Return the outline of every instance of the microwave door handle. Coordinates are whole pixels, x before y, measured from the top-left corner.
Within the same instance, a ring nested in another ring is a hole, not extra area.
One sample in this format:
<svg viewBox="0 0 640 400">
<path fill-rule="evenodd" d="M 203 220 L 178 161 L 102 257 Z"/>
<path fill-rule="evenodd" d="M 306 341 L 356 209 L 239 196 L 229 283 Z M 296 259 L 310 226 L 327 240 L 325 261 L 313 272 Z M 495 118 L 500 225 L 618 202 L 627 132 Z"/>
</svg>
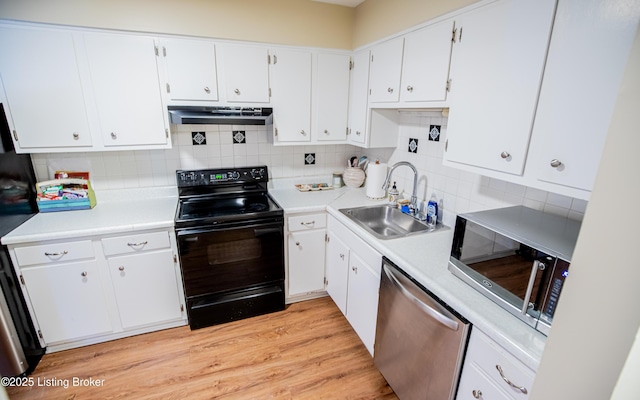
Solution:
<svg viewBox="0 0 640 400">
<path fill-rule="evenodd" d="M 458 331 L 459 324 L 455 321 L 426 304 L 411 293 L 402 284 L 391 270 L 390 270 L 385 266 L 382 268 L 387 276 L 400 291 L 405 296 L 409 299 L 424 312 L 441 324 L 454 331 Z"/>
<path fill-rule="evenodd" d="M 523 305 L 521 311 L 522 315 L 526 316 L 529 308 L 529 305 L 538 270 L 540 269 L 541 262 L 539 260 L 535 260 L 532 265 L 532 267 L 526 292 Z"/>
</svg>

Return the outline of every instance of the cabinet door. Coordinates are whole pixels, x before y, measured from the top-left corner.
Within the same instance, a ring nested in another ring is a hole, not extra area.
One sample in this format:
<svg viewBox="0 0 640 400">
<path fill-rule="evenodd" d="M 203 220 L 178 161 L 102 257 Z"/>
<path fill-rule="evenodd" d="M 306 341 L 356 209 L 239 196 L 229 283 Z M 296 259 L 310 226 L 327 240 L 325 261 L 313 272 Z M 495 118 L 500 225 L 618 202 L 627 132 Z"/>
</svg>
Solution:
<svg viewBox="0 0 640 400">
<path fill-rule="evenodd" d="M 165 59 L 169 82 L 168 89 L 171 100 L 191 100 L 218 101 L 218 96 L 215 43 L 208 41 L 173 39 L 164 39 L 163 44 L 163 55 Z"/>
<path fill-rule="evenodd" d="M 350 57 L 346 55 L 320 53 L 317 57 L 316 74 L 317 78 L 315 96 L 315 102 L 314 135 L 319 142 L 329 140 L 334 141 L 338 140 L 342 141 L 346 140 L 349 93 L 349 67 Z"/>
<path fill-rule="evenodd" d="M 273 119 L 274 133 L 278 142 L 305 142 L 310 141 L 311 109 L 311 52 L 279 49 L 272 54 L 272 62 L 270 69 L 272 103 L 274 110 Z"/>
<path fill-rule="evenodd" d="M 78 67 L 73 36 L 72 32 L 2 27 L 0 31 L 0 78 L 2 79 L 8 104 L 3 105 L 10 116 L 9 121 L 16 133 L 18 151 L 43 148 L 90 147 L 92 142 L 82 84 Z"/>
<path fill-rule="evenodd" d="M 99 261 L 76 262 L 59 265 L 25 268 L 21 270 L 35 315 L 44 339 L 47 344 L 72 340 L 99 334 L 111 332 L 112 328 L 105 298 L 103 285 L 99 273 Z"/>
<path fill-rule="evenodd" d="M 401 37 L 387 41 L 375 46 L 371 50 L 371 62 L 370 91 L 369 102 L 397 102 L 399 98 L 399 92 L 401 75 L 404 38 Z"/>
<path fill-rule="evenodd" d="M 180 301 L 172 250 L 167 249 L 158 252 L 144 253 L 111 258 L 108 262 L 122 325 L 124 329 L 177 319 L 181 318 Z"/>
<path fill-rule="evenodd" d="M 347 311 L 347 289 L 349 261 L 349 248 L 335 235 L 330 234 L 328 242 L 326 246 L 326 289 L 331 298 L 345 316 Z"/>
<path fill-rule="evenodd" d="M 270 101 L 269 96 L 269 69 L 268 58 L 269 56 L 267 47 L 258 47 L 235 45 L 225 45 L 221 47 L 220 62 L 224 70 L 224 78 L 226 98 L 228 102 L 245 102 L 267 103 Z"/>
<path fill-rule="evenodd" d="M 322 290 L 324 289 L 325 265 L 325 229 L 320 230 L 304 231 L 293 232 L 289 234 L 288 241 L 289 270 L 288 279 L 288 296 Z"/>
<path fill-rule="evenodd" d="M 449 20 L 431 25 L 405 36 L 402 70 L 402 79 L 400 99 L 407 102 L 418 101 L 445 101 L 446 97 L 452 42 L 453 21 Z"/>
<path fill-rule="evenodd" d="M 373 356 L 377 316 L 380 280 L 380 275 L 374 272 L 374 266 L 369 265 L 357 254 L 351 252 L 349 259 L 349 275 L 348 279 L 347 318 L 358 335 L 367 348 L 371 355 Z"/>
<path fill-rule="evenodd" d="M 588 191 L 592 189 L 621 81 L 638 22 L 638 12 L 631 18 L 629 13 L 610 13 L 610 9 L 624 6 L 624 1 L 609 1 L 605 8 L 600 0 L 567 0 L 559 3 L 552 35 L 534 126 L 530 153 L 532 161 L 527 163 L 527 168 L 531 168 L 536 178 L 543 181 Z"/>
<path fill-rule="evenodd" d="M 168 127 L 164 124 L 167 117 L 166 110 L 163 106 L 158 75 L 154 41 L 151 37 L 110 34 L 86 34 L 84 38 L 94 94 L 103 140 L 105 146 L 164 145 L 168 143 Z"/>
<path fill-rule="evenodd" d="M 356 145 L 362 145 L 366 144 L 368 94 L 369 82 L 369 64 L 370 52 L 366 50 L 354 54 L 352 58 L 350 77 L 349 106 L 349 113 L 348 117 L 349 133 L 348 141 Z"/>
<path fill-rule="evenodd" d="M 522 175 L 533 121 L 555 7 L 555 0 L 500 0 L 461 15 L 455 22 L 458 27 L 457 42 L 453 47 L 450 77 L 452 81 L 449 96 L 449 112 L 445 160 L 517 175 Z"/>
</svg>

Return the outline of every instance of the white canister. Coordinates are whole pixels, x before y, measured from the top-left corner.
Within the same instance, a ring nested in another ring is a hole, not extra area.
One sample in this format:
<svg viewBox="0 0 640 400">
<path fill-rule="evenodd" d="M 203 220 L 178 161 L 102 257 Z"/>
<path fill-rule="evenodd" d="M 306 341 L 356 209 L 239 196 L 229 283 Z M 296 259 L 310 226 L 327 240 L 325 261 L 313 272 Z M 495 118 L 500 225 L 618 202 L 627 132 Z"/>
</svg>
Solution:
<svg viewBox="0 0 640 400">
<path fill-rule="evenodd" d="M 365 174 L 363 170 L 359 168 L 355 167 L 346 168 L 343 174 L 343 178 L 344 182 L 348 187 L 353 188 L 359 188 L 363 183 L 365 179 Z"/>
</svg>

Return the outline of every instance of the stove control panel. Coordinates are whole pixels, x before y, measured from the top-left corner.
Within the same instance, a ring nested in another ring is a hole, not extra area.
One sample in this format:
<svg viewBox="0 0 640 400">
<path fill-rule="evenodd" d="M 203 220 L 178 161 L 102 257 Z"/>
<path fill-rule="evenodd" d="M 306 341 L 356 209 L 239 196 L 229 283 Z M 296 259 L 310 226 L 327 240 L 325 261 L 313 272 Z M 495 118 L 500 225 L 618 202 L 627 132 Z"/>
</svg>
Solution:
<svg viewBox="0 0 640 400">
<path fill-rule="evenodd" d="M 266 165 L 257 167 L 246 167 L 227 169 L 213 169 L 191 170 L 180 170 L 176 171 L 177 183 L 178 187 L 195 186 L 211 186 L 221 184 L 227 184 L 253 182 L 268 182 L 268 174 Z"/>
</svg>

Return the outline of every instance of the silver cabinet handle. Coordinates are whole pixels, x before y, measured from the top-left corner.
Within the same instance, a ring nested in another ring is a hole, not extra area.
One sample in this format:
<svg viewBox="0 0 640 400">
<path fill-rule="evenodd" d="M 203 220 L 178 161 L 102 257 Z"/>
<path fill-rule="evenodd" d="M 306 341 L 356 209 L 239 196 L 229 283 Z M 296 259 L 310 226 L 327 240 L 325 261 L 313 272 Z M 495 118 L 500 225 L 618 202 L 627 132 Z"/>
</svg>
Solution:
<svg viewBox="0 0 640 400">
<path fill-rule="evenodd" d="M 117 135 L 113 132 L 112 131 L 110 135 L 113 140 L 116 140 L 117 139 Z"/>
<path fill-rule="evenodd" d="M 389 87 L 388 89 L 388 93 L 393 93 L 393 88 Z"/>
<path fill-rule="evenodd" d="M 124 271 L 125 267 L 123 266 L 121 266 L 117 269 L 119 269 L 119 271 Z"/>
<path fill-rule="evenodd" d="M 79 134 L 76 132 L 74 132 L 73 135 L 73 139 L 75 140 L 79 140 Z"/>
<path fill-rule="evenodd" d="M 53 253 L 45 252 L 45 256 L 54 257 L 62 256 L 68 254 L 68 251 L 64 250 L 66 251 L 61 252 L 57 252 Z"/>
<path fill-rule="evenodd" d="M 315 220 L 308 222 L 301 222 L 301 225 L 306 226 L 314 225 L 315 224 Z"/>
<path fill-rule="evenodd" d="M 128 246 L 132 247 L 136 247 L 143 246 L 149 243 L 147 242 L 149 241 L 142 241 L 144 242 L 132 243 L 127 243 Z"/>
<path fill-rule="evenodd" d="M 304 136 L 306 135 L 306 132 L 303 130 L 302 131 L 301 129 L 300 134 Z"/>
<path fill-rule="evenodd" d="M 500 154 L 501 158 L 506 159 L 510 157 L 511 155 L 506 151 L 504 151 Z"/>
<path fill-rule="evenodd" d="M 500 374 L 501 378 L 509 385 L 514 388 L 522 392 L 520 393 L 526 394 L 528 393 L 527 389 L 524 387 L 516 385 L 513 383 L 507 378 L 506 378 L 500 365 L 496 365 L 496 368 Z"/>
<path fill-rule="evenodd" d="M 479 390 L 473 390 L 472 393 L 473 397 L 477 399 L 480 399 L 482 396 L 482 392 Z"/>
<path fill-rule="evenodd" d="M 210 89 L 207 85 L 207 87 L 204 87 L 204 91 L 208 94 L 210 93 Z"/>
<path fill-rule="evenodd" d="M 240 95 L 240 91 L 237 87 L 234 91 L 234 92 L 236 95 Z"/>
<path fill-rule="evenodd" d="M 83 271 L 81 274 L 82 277 L 85 277 L 89 274 L 85 271 Z"/>
<path fill-rule="evenodd" d="M 554 159 L 550 161 L 550 166 L 554 168 L 560 167 L 562 164 L 562 162 L 561 161 L 557 159 Z"/>
<path fill-rule="evenodd" d="M 408 290 L 404 287 L 395 275 L 387 266 L 383 266 L 383 270 L 386 275 L 401 292 L 405 296 L 421 309 L 424 312 L 443 325 L 452 330 L 457 331 L 459 327 L 458 323 L 422 301 L 416 297 Z"/>
<path fill-rule="evenodd" d="M 413 91 L 413 87 L 409 85 L 409 87 L 408 85 L 406 89 L 408 92 L 412 92 Z"/>
</svg>

